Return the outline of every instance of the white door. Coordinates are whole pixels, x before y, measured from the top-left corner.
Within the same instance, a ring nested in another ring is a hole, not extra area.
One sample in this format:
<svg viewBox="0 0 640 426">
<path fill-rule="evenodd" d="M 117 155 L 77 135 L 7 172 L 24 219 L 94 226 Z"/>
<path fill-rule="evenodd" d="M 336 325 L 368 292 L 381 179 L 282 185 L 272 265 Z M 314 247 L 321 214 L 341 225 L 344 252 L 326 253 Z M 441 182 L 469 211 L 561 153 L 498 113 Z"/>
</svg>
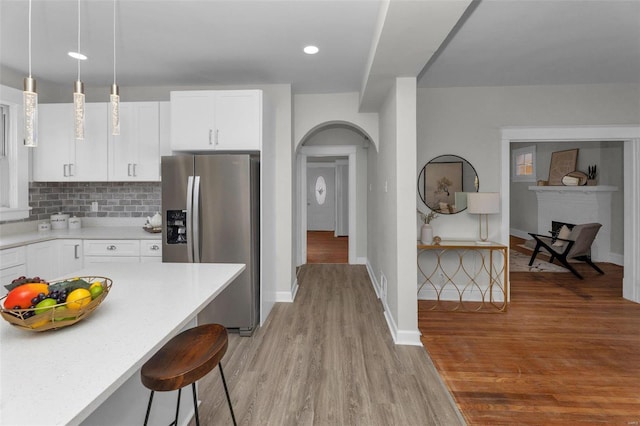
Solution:
<svg viewBox="0 0 640 426">
<path fill-rule="evenodd" d="M 335 230 L 335 204 L 336 200 L 335 187 L 335 167 L 315 167 L 312 165 L 308 165 L 307 170 L 307 229 L 311 231 L 331 231 Z"/>
</svg>

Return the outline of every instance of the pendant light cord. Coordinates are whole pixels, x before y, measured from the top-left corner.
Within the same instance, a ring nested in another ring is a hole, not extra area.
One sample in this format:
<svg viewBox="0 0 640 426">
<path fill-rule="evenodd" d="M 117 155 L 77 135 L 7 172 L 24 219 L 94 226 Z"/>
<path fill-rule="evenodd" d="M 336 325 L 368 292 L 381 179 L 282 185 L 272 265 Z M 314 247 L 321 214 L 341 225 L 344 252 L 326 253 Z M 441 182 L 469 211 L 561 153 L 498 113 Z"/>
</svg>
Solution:
<svg viewBox="0 0 640 426">
<path fill-rule="evenodd" d="M 29 9 L 28 30 L 28 48 L 29 64 L 28 62 L 29 70 L 29 78 L 33 77 L 32 76 L 31 67 L 31 36 L 32 38 L 31 31 L 32 33 L 31 26 L 32 4 L 32 0 L 29 0 Z"/>
<path fill-rule="evenodd" d="M 77 52 L 81 54 L 80 45 L 80 35 L 81 29 L 80 8 L 80 0 L 78 0 L 78 26 L 77 41 L 78 47 Z M 78 59 L 77 63 L 78 71 L 78 76 L 77 80 L 80 81 L 80 62 L 82 62 Z"/>
<path fill-rule="evenodd" d="M 114 79 L 113 83 L 115 86 L 116 82 L 116 0 L 113 0 L 113 73 Z"/>
</svg>

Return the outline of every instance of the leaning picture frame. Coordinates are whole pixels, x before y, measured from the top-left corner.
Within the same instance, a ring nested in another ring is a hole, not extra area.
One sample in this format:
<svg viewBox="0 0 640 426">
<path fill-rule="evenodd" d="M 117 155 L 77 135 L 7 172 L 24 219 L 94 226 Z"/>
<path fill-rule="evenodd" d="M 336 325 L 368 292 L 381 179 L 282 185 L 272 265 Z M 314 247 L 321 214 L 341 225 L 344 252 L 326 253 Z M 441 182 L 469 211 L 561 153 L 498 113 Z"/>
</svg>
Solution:
<svg viewBox="0 0 640 426">
<path fill-rule="evenodd" d="M 425 167 L 424 181 L 425 191 L 425 204 L 433 211 L 450 213 L 447 207 L 455 205 L 455 192 L 462 192 L 463 184 L 463 162 L 442 162 L 440 163 L 428 163 Z"/>
<path fill-rule="evenodd" d="M 562 178 L 569 173 L 575 171 L 577 162 L 578 153 L 579 149 L 569 149 L 571 150 L 557 151 L 552 153 L 549 171 L 548 182 L 548 186 L 563 186 Z"/>
</svg>

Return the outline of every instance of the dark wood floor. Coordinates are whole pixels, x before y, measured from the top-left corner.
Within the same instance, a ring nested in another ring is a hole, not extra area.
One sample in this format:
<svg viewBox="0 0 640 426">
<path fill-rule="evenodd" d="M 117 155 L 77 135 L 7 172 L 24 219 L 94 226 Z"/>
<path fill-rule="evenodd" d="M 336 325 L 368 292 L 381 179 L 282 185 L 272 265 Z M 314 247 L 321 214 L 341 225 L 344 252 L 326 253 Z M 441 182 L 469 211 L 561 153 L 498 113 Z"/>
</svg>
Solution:
<svg viewBox="0 0 640 426">
<path fill-rule="evenodd" d="M 307 231 L 307 263 L 348 263 L 348 237 L 334 237 L 334 231 Z"/>
<path fill-rule="evenodd" d="M 598 265 L 607 273 L 602 276 L 585 264 L 575 266 L 586 279 L 580 280 L 569 273 L 537 273 L 523 272 L 511 273 L 511 302 L 508 312 L 503 314 L 454 313 L 433 312 L 423 309 L 419 303 L 419 324 L 423 343 L 466 420 L 470 424 L 578 424 L 595 423 L 640 425 L 640 305 L 622 299 L 622 267 L 605 263 Z"/>
</svg>

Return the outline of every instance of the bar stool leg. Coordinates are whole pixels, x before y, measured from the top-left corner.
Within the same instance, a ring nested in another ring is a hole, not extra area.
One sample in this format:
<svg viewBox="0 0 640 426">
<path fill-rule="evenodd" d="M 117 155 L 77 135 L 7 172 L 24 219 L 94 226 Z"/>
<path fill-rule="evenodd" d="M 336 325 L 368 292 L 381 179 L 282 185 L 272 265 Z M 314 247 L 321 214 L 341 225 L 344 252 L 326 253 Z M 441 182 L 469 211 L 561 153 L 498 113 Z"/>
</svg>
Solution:
<svg viewBox="0 0 640 426">
<path fill-rule="evenodd" d="M 181 392 L 182 388 L 180 388 L 179 390 L 178 388 L 178 393 L 177 402 L 175 420 L 168 426 L 176 426 L 178 425 L 178 421 L 179 411 L 180 406 Z"/>
<path fill-rule="evenodd" d="M 144 426 L 147 426 L 148 420 L 150 413 L 150 411 L 154 394 L 154 393 L 153 389 L 150 394 L 150 396 L 146 413 L 144 422 Z"/>
<path fill-rule="evenodd" d="M 220 372 L 224 387 L 226 396 L 230 410 L 232 418 L 233 424 L 234 426 L 238 426 L 237 425 L 235 417 L 230 398 L 228 390 L 221 363 L 218 364 L 220 371 Z"/>
<path fill-rule="evenodd" d="M 193 401 L 194 405 L 195 415 L 196 426 L 200 426 L 199 419 L 198 406 L 197 401 L 196 386 L 195 381 L 192 385 Z"/>
</svg>

